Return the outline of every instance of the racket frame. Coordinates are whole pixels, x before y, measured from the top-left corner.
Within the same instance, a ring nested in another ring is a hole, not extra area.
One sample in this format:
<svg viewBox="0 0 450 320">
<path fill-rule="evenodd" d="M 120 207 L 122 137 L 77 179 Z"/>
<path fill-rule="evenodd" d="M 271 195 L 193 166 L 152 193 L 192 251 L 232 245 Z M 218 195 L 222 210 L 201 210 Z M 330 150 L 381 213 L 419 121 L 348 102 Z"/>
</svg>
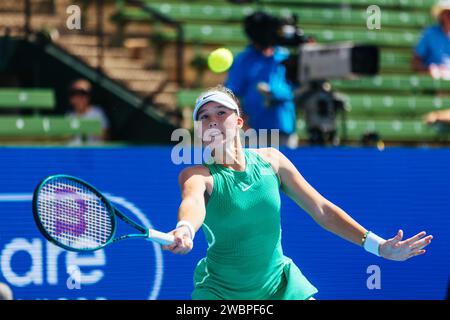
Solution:
<svg viewBox="0 0 450 320">
<path fill-rule="evenodd" d="M 108 198 L 103 195 L 99 190 L 87 182 L 77 177 L 63 174 L 55 174 L 47 177 L 40 181 L 33 194 L 32 206 L 33 216 L 38 227 L 44 237 L 52 243 L 69 251 L 80 252 L 90 252 L 99 250 L 110 244 L 121 240 L 133 238 L 142 238 L 150 240 L 150 235 L 151 231 L 135 222 L 130 219 L 112 205 Z M 48 181 L 55 179 L 63 179 L 72 180 L 85 186 L 97 196 L 105 205 L 107 209 L 107 212 L 111 219 L 111 226 L 112 232 L 105 243 L 95 248 L 77 249 L 66 245 L 53 238 L 46 230 L 42 224 L 40 217 L 39 219 L 38 198 L 39 192 Z M 114 238 L 117 226 L 116 220 L 116 216 L 129 225 L 141 232 L 140 234 L 128 234 L 115 238 Z"/>
</svg>

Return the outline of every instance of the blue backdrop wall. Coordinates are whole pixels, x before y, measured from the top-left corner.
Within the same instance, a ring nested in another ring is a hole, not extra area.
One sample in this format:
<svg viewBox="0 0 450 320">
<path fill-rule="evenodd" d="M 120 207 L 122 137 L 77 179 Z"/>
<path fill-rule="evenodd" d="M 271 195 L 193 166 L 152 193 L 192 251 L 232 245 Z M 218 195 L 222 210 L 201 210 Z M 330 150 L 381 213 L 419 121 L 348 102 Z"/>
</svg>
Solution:
<svg viewBox="0 0 450 320">
<path fill-rule="evenodd" d="M 12 288 L 17 299 L 189 299 L 193 286 L 193 269 L 206 252 L 206 243 L 201 231 L 196 239 L 194 250 L 187 256 L 177 256 L 161 251 L 160 247 L 150 242 L 134 240 L 124 241 L 90 254 L 69 253 L 50 244 L 39 234 L 32 218 L 31 205 L 32 192 L 40 179 L 50 174 L 63 173 L 83 178 L 111 197 L 112 202 L 142 224 L 169 232 L 175 224 L 180 197 L 177 178 L 184 165 L 175 165 L 171 160 L 171 149 L 164 147 L 127 148 L 0 148 L 0 282 L 7 282 Z M 283 150 L 307 180 L 323 195 L 342 208 L 365 227 L 386 238 L 391 237 L 402 227 L 408 237 L 422 230 L 434 235 L 434 241 L 425 255 L 403 262 L 387 261 L 372 255 L 324 230 L 288 198 L 282 195 L 283 247 L 286 255 L 292 258 L 306 276 L 318 289 L 317 299 L 445 299 L 450 271 L 450 187 L 450 149 L 420 149 L 388 148 L 381 152 L 375 149 L 345 148 L 301 148 L 297 150 Z M 69 267 L 79 266 L 82 282 L 77 284 L 78 274 Z M 379 276 L 379 288 L 370 289 L 373 279 Z"/>
</svg>

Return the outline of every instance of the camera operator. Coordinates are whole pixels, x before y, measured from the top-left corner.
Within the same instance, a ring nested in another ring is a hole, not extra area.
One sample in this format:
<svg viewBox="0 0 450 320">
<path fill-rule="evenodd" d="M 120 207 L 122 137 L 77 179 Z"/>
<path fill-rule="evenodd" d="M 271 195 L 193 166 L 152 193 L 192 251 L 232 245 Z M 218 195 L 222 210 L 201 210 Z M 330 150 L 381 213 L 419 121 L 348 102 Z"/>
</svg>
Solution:
<svg viewBox="0 0 450 320">
<path fill-rule="evenodd" d="M 248 117 L 247 121 L 252 129 L 258 130 L 263 129 L 279 129 L 279 145 L 294 148 L 298 146 L 298 138 L 296 130 L 296 112 L 294 100 L 294 85 L 286 77 L 286 67 L 283 63 L 288 59 L 289 55 L 288 49 L 278 46 L 278 42 L 281 20 L 263 12 L 255 12 L 245 18 L 244 23 L 245 31 L 250 43 L 242 52 L 238 54 L 229 72 L 225 85 L 241 98 L 244 106 L 244 110 Z"/>
</svg>

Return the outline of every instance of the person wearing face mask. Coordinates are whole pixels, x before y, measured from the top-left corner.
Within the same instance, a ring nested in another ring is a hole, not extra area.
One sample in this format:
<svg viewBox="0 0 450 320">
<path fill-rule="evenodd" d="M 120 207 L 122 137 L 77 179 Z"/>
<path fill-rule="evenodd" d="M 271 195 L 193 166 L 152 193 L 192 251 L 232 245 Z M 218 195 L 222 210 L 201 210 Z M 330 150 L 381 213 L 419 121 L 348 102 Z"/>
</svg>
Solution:
<svg viewBox="0 0 450 320">
<path fill-rule="evenodd" d="M 175 242 L 162 248 L 176 254 L 187 254 L 192 250 L 196 231 L 202 226 L 208 245 L 206 256 L 198 262 L 194 275 L 195 288 L 191 295 L 192 299 L 257 300 L 311 300 L 318 291 L 308 280 L 295 263 L 283 253 L 281 231 L 281 208 L 280 191 L 282 191 L 309 214 L 320 226 L 342 238 L 364 248 L 366 251 L 390 260 L 402 261 L 425 253 L 424 247 L 431 242 L 432 236 L 425 237 L 424 231 L 402 242 L 403 231 L 399 230 L 393 238 L 385 240 L 361 226 L 344 211 L 326 199 L 306 181 L 291 161 L 281 152 L 274 148 L 243 148 L 240 132 L 244 126 L 244 119 L 239 101 L 230 90 L 220 86 L 202 93 L 197 100 L 193 115 L 196 133 L 202 140 L 203 146 L 209 148 L 211 157 L 202 164 L 183 169 L 179 176 L 182 199 L 179 207 L 176 228 L 170 232 L 175 238 Z"/>
</svg>

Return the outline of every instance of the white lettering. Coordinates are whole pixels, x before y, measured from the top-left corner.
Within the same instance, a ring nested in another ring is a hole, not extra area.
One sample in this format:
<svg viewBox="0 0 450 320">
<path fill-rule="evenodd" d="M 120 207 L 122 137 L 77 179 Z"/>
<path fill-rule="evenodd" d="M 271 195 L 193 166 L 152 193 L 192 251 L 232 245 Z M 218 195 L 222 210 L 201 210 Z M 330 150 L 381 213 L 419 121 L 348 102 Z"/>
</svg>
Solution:
<svg viewBox="0 0 450 320">
<path fill-rule="evenodd" d="M 27 239 L 21 238 L 16 238 L 11 243 L 7 244 L 1 254 L 1 269 L 6 280 L 14 286 L 23 287 L 31 284 L 42 285 L 43 281 L 42 266 L 43 266 L 42 251 L 42 242 L 38 239 L 33 239 L 30 243 Z M 13 271 L 11 264 L 14 254 L 23 251 L 29 254 L 31 258 L 31 267 L 24 275 L 20 275 Z"/>
<path fill-rule="evenodd" d="M 69 14 L 66 21 L 66 25 L 69 30 L 75 30 L 73 29 L 80 30 L 81 28 L 81 10 L 79 6 L 75 5 L 71 5 L 66 9 L 66 13 Z"/>
<path fill-rule="evenodd" d="M 106 263 L 106 258 L 103 250 L 98 250 L 90 253 L 89 252 L 89 256 L 86 256 L 87 253 L 80 254 L 75 252 L 68 252 L 66 259 L 66 266 L 75 266 L 81 269 L 80 267 L 93 266 L 104 266 Z M 104 275 L 103 271 L 99 269 L 95 269 L 88 273 L 80 271 L 81 281 L 83 285 L 95 284 L 102 279 Z M 70 273 L 69 270 L 66 272 Z"/>
</svg>

